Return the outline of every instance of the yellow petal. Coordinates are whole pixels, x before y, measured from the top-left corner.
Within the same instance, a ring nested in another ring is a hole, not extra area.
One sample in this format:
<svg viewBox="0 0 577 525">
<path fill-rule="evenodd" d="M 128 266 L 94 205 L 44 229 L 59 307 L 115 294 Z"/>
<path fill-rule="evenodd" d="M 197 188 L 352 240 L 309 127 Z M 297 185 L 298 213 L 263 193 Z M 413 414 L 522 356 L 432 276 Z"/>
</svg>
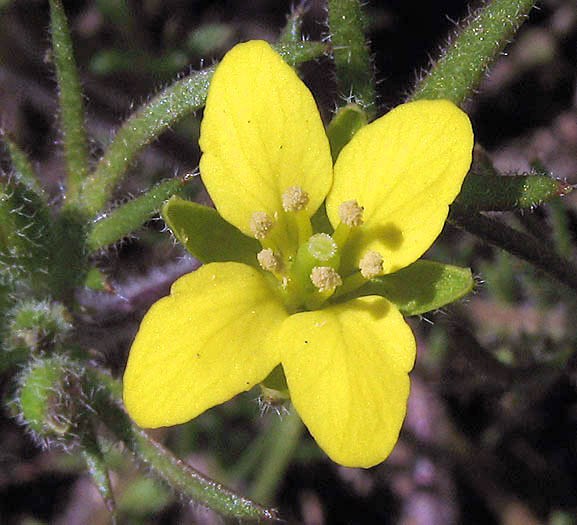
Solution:
<svg viewBox="0 0 577 525">
<path fill-rule="evenodd" d="M 343 201 L 356 200 L 365 208 L 364 215 L 365 224 L 351 235 L 347 247 L 345 267 L 356 266 L 365 252 L 372 249 L 384 256 L 386 273 L 393 272 L 413 262 L 426 251 L 441 231 L 448 213 L 448 206 L 458 194 L 471 162 L 473 143 L 473 132 L 467 115 L 449 101 L 440 100 L 434 101 L 423 100 L 399 106 L 384 116 L 361 129 L 342 151 L 335 165 L 334 185 L 327 199 L 327 213 L 334 227 L 339 223 L 338 207 Z"/>
<path fill-rule="evenodd" d="M 321 310 L 295 314 L 284 322 L 278 334 L 282 361 L 292 401 L 298 413 L 321 448 L 336 462 L 349 467 L 369 467 L 381 462 L 388 456 L 395 444 L 405 415 L 410 384 L 408 374 L 413 365 L 415 356 L 415 341 L 410 329 L 399 312 L 391 303 L 380 297 L 365 297 Z"/>
<path fill-rule="evenodd" d="M 250 388 L 264 379 L 279 362 L 279 352 L 266 343 L 270 332 L 276 330 L 287 314 L 265 281 L 261 273 L 246 265 L 231 262 L 208 264 L 176 281 L 172 287 L 171 294 L 155 303 L 146 315 L 132 346 L 124 378 L 124 403 L 131 417 L 141 426 L 151 428 L 182 423 Z"/>
<path fill-rule="evenodd" d="M 211 82 L 201 129 L 200 145 L 203 152 L 200 167 L 202 178 L 218 210 L 224 218 L 246 234 L 252 236 L 249 225 L 253 212 L 266 212 L 271 218 L 278 214 L 280 222 L 274 235 L 288 236 L 286 221 L 282 216 L 281 194 L 290 186 L 300 186 L 309 194 L 308 215 L 312 215 L 324 200 L 332 182 L 332 163 L 329 144 L 316 104 L 310 92 L 295 73 L 267 43 L 262 41 L 253 41 L 236 46 L 227 53 L 218 67 Z"/>
</svg>

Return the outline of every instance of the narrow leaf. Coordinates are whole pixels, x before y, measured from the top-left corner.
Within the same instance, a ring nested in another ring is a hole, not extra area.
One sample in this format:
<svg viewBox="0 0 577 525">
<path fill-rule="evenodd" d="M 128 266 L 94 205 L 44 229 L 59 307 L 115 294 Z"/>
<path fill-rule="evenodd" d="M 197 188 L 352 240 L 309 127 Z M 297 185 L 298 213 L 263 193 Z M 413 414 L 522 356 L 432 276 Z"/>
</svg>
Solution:
<svg viewBox="0 0 577 525">
<path fill-rule="evenodd" d="M 121 440 L 139 461 L 147 465 L 172 488 L 185 497 L 199 504 L 209 507 L 223 515 L 239 519 L 268 520 L 278 520 L 277 510 L 264 507 L 234 493 L 220 484 L 206 477 L 178 458 L 160 444 L 155 441 L 143 430 L 133 424 L 128 416 L 120 407 L 118 393 L 121 388 L 119 383 L 103 373 L 92 368 L 87 373 L 87 388 L 91 392 L 95 409 L 99 416 L 116 437 Z"/>
<path fill-rule="evenodd" d="M 211 262 L 236 261 L 258 267 L 256 256 L 261 247 L 257 240 L 246 236 L 232 225 L 227 222 L 212 208 L 178 198 L 173 196 L 162 208 L 162 216 L 176 238 L 180 241 L 190 254 L 204 264 Z"/>
<path fill-rule="evenodd" d="M 85 462 L 92 479 L 104 502 L 107 508 L 114 516 L 115 512 L 115 504 L 107 466 L 101 449 L 93 428 L 87 427 L 81 434 L 81 441 L 80 446 L 81 454 Z"/>
<path fill-rule="evenodd" d="M 473 289 L 474 281 L 470 269 L 449 265 L 427 260 L 419 260 L 409 266 L 395 273 L 372 279 L 354 293 L 355 296 L 378 295 L 383 296 L 396 305 L 405 316 L 417 315 L 438 309 L 463 297 Z"/>
<path fill-rule="evenodd" d="M 556 197 L 564 195 L 572 191 L 572 186 L 564 182 L 542 175 L 526 174 L 510 176 L 486 175 L 479 175 L 475 173 L 469 173 L 465 179 L 460 193 L 455 202 L 473 211 L 510 211 L 520 209 L 530 209 Z"/>
<path fill-rule="evenodd" d="M 447 99 L 459 104 L 466 100 L 479 85 L 487 69 L 500 54 L 524 21 L 535 4 L 536 0 L 492 0 L 471 14 L 455 32 L 440 57 L 432 66 L 429 72 L 424 75 L 409 98 L 410 100 L 427 99 Z"/>
<path fill-rule="evenodd" d="M 338 93 L 349 102 L 354 102 L 358 104 L 368 113 L 371 120 L 375 112 L 375 82 L 373 65 L 371 60 L 370 51 L 365 38 L 366 22 L 360 0 L 328 0 L 328 21 L 336 71 Z"/>
<path fill-rule="evenodd" d="M 13 168 L 19 173 L 21 181 L 40 198 L 46 200 L 45 193 L 38 180 L 37 175 L 28 157 L 8 135 L 0 130 L 0 134 L 8 152 Z"/>
<path fill-rule="evenodd" d="M 115 243 L 139 228 L 158 211 L 165 201 L 181 189 L 185 179 L 177 177 L 159 184 L 147 192 L 116 209 L 106 216 L 94 223 L 87 237 L 87 249 L 92 252 Z"/>
<path fill-rule="evenodd" d="M 103 209 L 116 186 L 124 175 L 139 151 L 175 123 L 187 115 L 200 109 L 204 104 L 215 65 L 176 81 L 135 112 L 129 118 L 119 129 L 93 172 L 86 181 L 83 193 L 83 202 L 89 215 L 94 217 Z M 299 64 L 319 56 L 325 51 L 325 46 L 318 42 L 301 42 L 297 44 L 284 44 L 275 48 L 288 63 Z"/>
<path fill-rule="evenodd" d="M 50 0 L 52 48 L 59 90 L 59 102 L 61 123 L 68 176 L 67 205 L 74 206 L 77 202 L 83 182 L 89 170 L 89 153 L 85 122 L 84 106 L 79 78 L 74 56 L 70 31 L 61 0 Z"/>
</svg>

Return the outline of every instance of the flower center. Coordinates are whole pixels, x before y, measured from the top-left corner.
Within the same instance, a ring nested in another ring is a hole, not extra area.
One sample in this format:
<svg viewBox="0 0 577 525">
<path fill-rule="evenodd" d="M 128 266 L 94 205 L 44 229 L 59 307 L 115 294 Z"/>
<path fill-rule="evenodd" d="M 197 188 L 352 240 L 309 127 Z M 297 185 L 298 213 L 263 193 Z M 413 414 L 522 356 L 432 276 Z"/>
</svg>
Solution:
<svg viewBox="0 0 577 525">
<path fill-rule="evenodd" d="M 281 253 L 272 242 L 269 234 L 280 218 L 275 213 L 275 222 L 265 212 L 255 212 L 251 218 L 250 228 L 255 238 L 259 240 L 263 248 L 256 257 L 263 270 L 271 273 L 276 277 L 279 289 L 289 310 L 298 311 L 304 309 L 312 310 L 323 306 L 332 297 L 336 298 L 353 291 L 371 279 L 383 273 L 383 258 L 380 254 L 370 251 L 365 254 L 360 261 L 358 270 L 346 276 L 340 275 L 341 256 L 352 230 L 363 227 L 363 208 L 354 200 L 343 202 L 339 208 L 339 216 L 341 221 L 331 236 L 326 233 L 314 233 L 307 208 L 309 201 L 309 196 L 301 187 L 291 186 L 281 196 L 282 208 L 287 217 L 287 223 L 296 227 L 298 238 L 298 247 L 295 253 Z"/>
</svg>

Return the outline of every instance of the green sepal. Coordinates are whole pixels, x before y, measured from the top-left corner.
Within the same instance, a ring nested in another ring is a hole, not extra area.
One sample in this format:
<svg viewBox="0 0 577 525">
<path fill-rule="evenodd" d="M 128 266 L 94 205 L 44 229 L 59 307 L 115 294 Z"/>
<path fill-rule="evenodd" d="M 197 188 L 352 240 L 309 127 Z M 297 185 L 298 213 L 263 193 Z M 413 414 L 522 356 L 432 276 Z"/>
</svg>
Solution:
<svg viewBox="0 0 577 525">
<path fill-rule="evenodd" d="M 188 252 L 202 263 L 235 261 L 258 267 L 256 255 L 261 249 L 259 242 L 246 236 L 236 228 L 224 220 L 215 209 L 182 199 L 174 196 L 164 204 L 161 211 L 162 217 L 177 239 L 181 242 Z"/>
<path fill-rule="evenodd" d="M 63 342 L 72 330 L 72 318 L 67 309 L 59 302 L 27 300 L 16 304 L 13 309 L 7 312 L 8 327 L 9 331 L 5 342 L 7 350 L 17 352 L 25 352 L 29 355 L 33 354 L 37 356 L 41 354 L 46 354 L 55 350 L 56 346 Z"/>
<path fill-rule="evenodd" d="M 365 111 L 357 104 L 348 104 L 338 110 L 329 124 L 326 130 L 330 145 L 333 162 L 335 162 L 339 154 L 342 149 L 362 127 L 368 123 L 368 117 Z"/>
<path fill-rule="evenodd" d="M 260 384 L 263 402 L 267 405 L 275 406 L 281 404 L 290 399 L 290 395 L 286 379 L 282 365 L 278 364 L 271 372 Z"/>
<path fill-rule="evenodd" d="M 53 358 L 36 360 L 31 366 L 23 371 L 19 379 L 20 387 L 18 393 L 17 401 L 21 419 L 39 440 L 50 438 L 65 438 L 72 426 L 75 414 L 71 394 L 71 385 L 77 374 L 73 369 L 71 363 L 63 357 L 58 356 Z"/>
<path fill-rule="evenodd" d="M 371 279 L 363 286 L 354 292 L 354 296 L 378 295 L 384 297 L 396 305 L 403 315 L 409 316 L 422 314 L 442 307 L 460 299 L 472 290 L 474 286 L 474 280 L 470 269 L 440 263 L 422 259 L 395 273 Z M 352 296 L 348 294 L 347 299 Z"/>
</svg>

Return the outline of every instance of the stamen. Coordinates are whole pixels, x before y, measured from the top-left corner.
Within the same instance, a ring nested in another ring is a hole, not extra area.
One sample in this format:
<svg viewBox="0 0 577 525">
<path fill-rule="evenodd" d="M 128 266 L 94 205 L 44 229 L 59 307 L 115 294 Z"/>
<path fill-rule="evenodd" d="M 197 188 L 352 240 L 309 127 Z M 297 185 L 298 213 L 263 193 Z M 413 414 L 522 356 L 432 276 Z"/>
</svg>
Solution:
<svg viewBox="0 0 577 525">
<path fill-rule="evenodd" d="M 280 258 L 276 255 L 272 249 L 268 248 L 260 251 L 257 255 L 257 259 L 262 269 L 273 273 L 277 273 L 281 270 L 282 264 Z"/>
<path fill-rule="evenodd" d="M 285 212 L 296 212 L 304 209 L 308 204 L 309 200 L 309 196 L 301 187 L 297 186 L 291 186 L 283 193 L 281 197 L 282 201 L 282 205 Z"/>
<path fill-rule="evenodd" d="M 298 241 L 299 245 L 305 242 L 312 234 L 312 228 L 309 216 L 305 209 L 309 202 L 309 196 L 300 186 L 291 186 L 282 194 L 281 198 L 284 211 L 291 214 L 296 226 L 298 233 Z"/>
<path fill-rule="evenodd" d="M 352 228 L 360 227 L 363 223 L 363 216 L 364 208 L 358 204 L 356 200 L 344 201 L 338 208 L 339 216 L 341 221 L 338 225 L 333 234 L 333 238 L 339 247 L 342 249 L 348 238 Z"/>
<path fill-rule="evenodd" d="M 339 215 L 341 222 L 350 227 L 357 227 L 363 225 L 363 214 L 364 208 L 358 204 L 357 200 L 352 200 L 350 201 L 346 201 L 341 204 L 338 209 Z"/>
<path fill-rule="evenodd" d="M 250 228 L 255 238 L 259 240 L 265 239 L 270 231 L 274 225 L 273 220 L 264 212 L 256 212 L 252 214 L 250 221 Z"/>
<path fill-rule="evenodd" d="M 359 267 L 361 275 L 367 280 L 375 277 L 383 273 L 383 263 L 384 259 L 380 254 L 374 251 L 368 251 L 362 258 L 359 263 Z"/>
<path fill-rule="evenodd" d="M 339 274 L 331 267 L 321 267 L 317 266 L 312 269 L 310 276 L 311 281 L 320 292 L 333 292 L 337 286 L 342 285 L 342 280 Z"/>
</svg>

